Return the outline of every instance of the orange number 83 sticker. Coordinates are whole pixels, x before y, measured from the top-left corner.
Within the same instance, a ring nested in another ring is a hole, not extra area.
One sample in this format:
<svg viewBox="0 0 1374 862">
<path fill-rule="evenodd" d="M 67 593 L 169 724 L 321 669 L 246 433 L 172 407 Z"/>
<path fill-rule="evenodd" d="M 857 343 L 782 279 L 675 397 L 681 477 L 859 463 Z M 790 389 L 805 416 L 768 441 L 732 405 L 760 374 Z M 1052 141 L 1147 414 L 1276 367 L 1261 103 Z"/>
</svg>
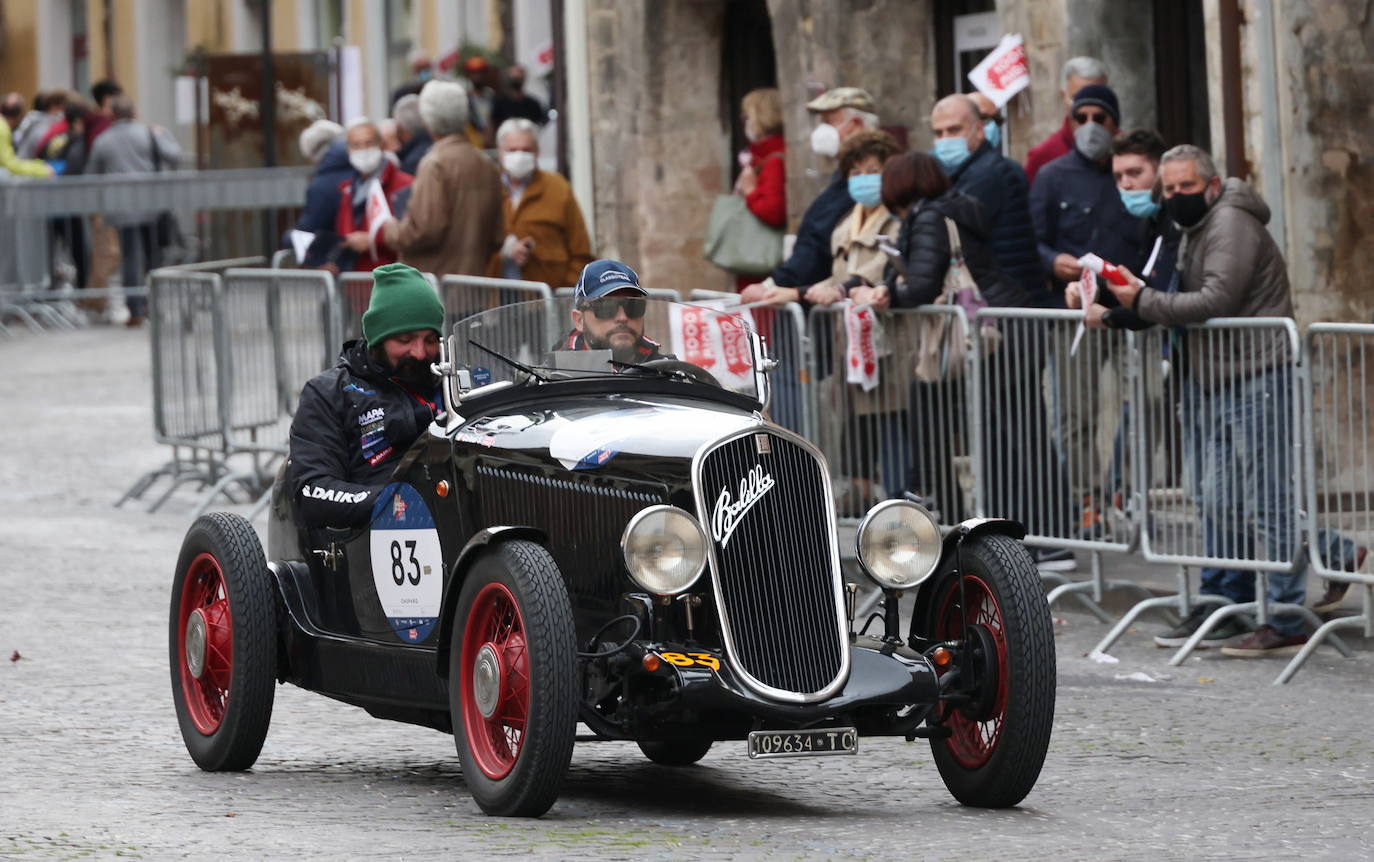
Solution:
<svg viewBox="0 0 1374 862">
<path fill-rule="evenodd" d="M 698 652 L 685 653 L 675 652 L 664 652 L 659 654 L 663 660 L 680 667 L 705 666 L 714 671 L 719 671 L 720 663 L 718 658 L 708 653 Z"/>
</svg>

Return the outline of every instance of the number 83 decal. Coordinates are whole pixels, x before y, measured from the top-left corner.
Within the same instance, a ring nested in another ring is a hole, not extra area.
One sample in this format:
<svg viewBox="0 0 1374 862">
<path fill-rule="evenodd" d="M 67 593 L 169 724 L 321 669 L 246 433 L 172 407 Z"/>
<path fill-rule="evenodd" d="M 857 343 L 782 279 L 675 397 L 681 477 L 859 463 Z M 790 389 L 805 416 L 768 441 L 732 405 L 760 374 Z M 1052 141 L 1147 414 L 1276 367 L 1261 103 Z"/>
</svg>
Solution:
<svg viewBox="0 0 1374 862">
<path fill-rule="evenodd" d="M 665 661 L 678 667 L 706 666 L 713 671 L 720 671 L 720 660 L 716 656 L 703 652 L 660 652 L 660 657 Z"/>
</svg>

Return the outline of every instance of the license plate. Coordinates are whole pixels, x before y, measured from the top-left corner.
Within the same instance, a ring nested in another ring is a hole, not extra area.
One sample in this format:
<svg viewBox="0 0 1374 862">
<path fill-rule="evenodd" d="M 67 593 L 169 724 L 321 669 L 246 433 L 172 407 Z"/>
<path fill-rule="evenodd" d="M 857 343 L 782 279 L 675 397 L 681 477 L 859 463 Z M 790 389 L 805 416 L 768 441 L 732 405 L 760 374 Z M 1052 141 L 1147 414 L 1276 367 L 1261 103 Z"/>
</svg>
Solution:
<svg viewBox="0 0 1374 862">
<path fill-rule="evenodd" d="M 752 731 L 748 737 L 748 754 L 751 759 L 828 755 L 852 755 L 857 753 L 857 731 L 850 727 L 838 727 L 790 731 Z"/>
</svg>

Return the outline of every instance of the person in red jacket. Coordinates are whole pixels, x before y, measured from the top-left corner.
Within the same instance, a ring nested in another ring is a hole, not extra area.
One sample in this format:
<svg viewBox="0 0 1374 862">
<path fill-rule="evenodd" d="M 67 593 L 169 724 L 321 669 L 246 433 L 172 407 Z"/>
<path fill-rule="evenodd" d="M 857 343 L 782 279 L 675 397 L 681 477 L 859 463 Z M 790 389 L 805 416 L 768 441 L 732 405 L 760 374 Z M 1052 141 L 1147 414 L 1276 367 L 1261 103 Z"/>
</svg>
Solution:
<svg viewBox="0 0 1374 862">
<path fill-rule="evenodd" d="M 1037 171 L 1046 164 L 1074 150 L 1073 135 L 1076 127 L 1070 115 L 1074 97 L 1081 88 L 1091 84 L 1106 85 L 1108 78 L 1106 67 L 1101 61 L 1091 57 L 1080 56 L 1069 59 L 1064 65 L 1061 74 L 1061 92 L 1066 108 L 1066 114 L 1062 126 L 1041 143 L 1029 151 L 1024 166 L 1028 185 L 1033 184 Z"/>
<path fill-rule="evenodd" d="M 771 227 L 782 228 L 786 222 L 786 174 L 784 162 L 785 149 L 780 94 L 776 88 L 758 88 L 744 95 L 741 105 L 746 137 L 750 140 L 748 162 L 743 168 L 735 185 L 734 192 L 744 197 L 747 207 L 754 216 Z M 737 291 L 758 279 L 753 275 L 738 275 Z"/>
<path fill-rule="evenodd" d="M 382 265 L 397 262 L 397 253 L 383 241 L 382 231 L 378 230 L 375 239 L 369 231 L 369 194 L 375 180 L 379 182 L 389 210 L 378 218 L 382 224 L 390 217 L 402 217 L 413 177 L 399 169 L 393 161 L 385 157 L 381 135 L 376 125 L 364 118 L 350 124 L 346 133 L 346 144 L 353 175 L 339 185 L 340 201 L 336 219 L 336 233 L 344 241 L 330 256 L 329 262 L 340 271 L 370 272 Z"/>
</svg>

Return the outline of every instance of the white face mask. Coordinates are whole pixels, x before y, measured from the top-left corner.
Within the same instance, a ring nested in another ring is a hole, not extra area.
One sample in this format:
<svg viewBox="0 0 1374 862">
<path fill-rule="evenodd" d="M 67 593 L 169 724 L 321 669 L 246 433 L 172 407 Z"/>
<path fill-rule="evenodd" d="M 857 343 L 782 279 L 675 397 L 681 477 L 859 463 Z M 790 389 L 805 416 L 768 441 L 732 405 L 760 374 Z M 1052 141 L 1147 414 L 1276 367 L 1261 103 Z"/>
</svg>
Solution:
<svg viewBox="0 0 1374 862">
<path fill-rule="evenodd" d="M 514 180 L 521 181 L 527 178 L 534 172 L 536 165 L 536 158 L 533 153 L 522 151 L 510 151 L 502 154 L 501 159 L 502 167 Z"/>
<path fill-rule="evenodd" d="M 353 168 L 363 175 L 370 175 L 380 166 L 383 156 L 382 149 L 373 147 L 359 150 L 353 150 L 349 152 L 349 162 Z"/>
<path fill-rule="evenodd" d="M 821 123 L 813 130 L 810 141 L 813 152 L 824 157 L 833 157 L 837 155 L 840 149 L 841 141 L 838 131 L 835 127 L 827 123 Z"/>
</svg>

